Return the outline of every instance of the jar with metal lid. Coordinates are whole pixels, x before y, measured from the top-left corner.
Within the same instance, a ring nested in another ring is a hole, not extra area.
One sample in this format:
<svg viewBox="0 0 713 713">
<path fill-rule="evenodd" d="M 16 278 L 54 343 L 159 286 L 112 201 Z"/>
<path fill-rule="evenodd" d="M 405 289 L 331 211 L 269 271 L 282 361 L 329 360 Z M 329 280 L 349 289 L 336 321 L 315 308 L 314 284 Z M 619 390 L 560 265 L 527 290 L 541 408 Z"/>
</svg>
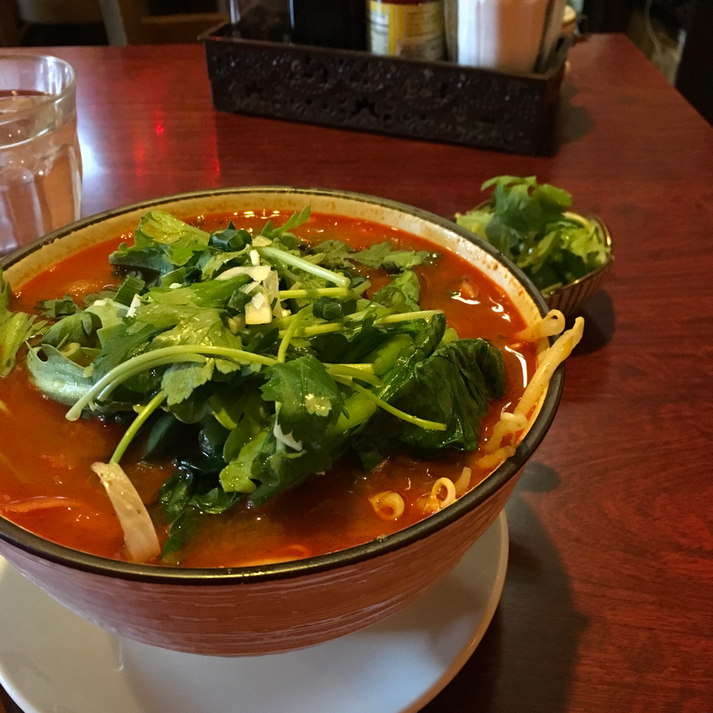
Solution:
<svg viewBox="0 0 713 713">
<path fill-rule="evenodd" d="M 369 51 L 381 55 L 389 55 L 430 61 L 443 59 L 445 55 L 444 10 L 443 0 L 368 0 L 367 11 L 368 27 L 367 34 Z"/>
</svg>

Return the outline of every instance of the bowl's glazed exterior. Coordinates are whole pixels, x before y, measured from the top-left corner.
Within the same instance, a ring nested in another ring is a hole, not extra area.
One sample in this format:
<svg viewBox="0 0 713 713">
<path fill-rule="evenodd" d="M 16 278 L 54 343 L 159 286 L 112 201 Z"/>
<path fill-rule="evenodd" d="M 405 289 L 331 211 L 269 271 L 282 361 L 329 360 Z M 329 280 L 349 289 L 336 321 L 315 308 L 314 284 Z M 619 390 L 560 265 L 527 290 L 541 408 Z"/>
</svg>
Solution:
<svg viewBox="0 0 713 713">
<path fill-rule="evenodd" d="M 261 566 L 219 569 L 187 569 L 141 565 L 104 559 L 51 543 L 0 517 L 0 553 L 15 567 L 72 611 L 108 630 L 145 643 L 185 652 L 229 656 L 267 654 L 305 647 L 356 631 L 402 609 L 446 575 L 499 514 L 515 486 L 519 471 L 541 441 L 554 417 L 562 391 L 563 369 L 559 367 L 517 452 L 480 484 L 449 507 L 419 523 L 394 534 L 354 548 L 304 560 Z M 492 248 L 455 224 L 411 207 L 377 198 L 334 191 L 275 187 L 228 189 L 159 199 L 98 215 L 62 229 L 5 260 L 6 276 L 15 289 L 40 272 L 79 249 L 132 230 L 145 210 L 160 208 L 181 217 L 255 209 L 296 210 L 309 203 L 313 211 L 367 219 L 421 236 L 470 260 L 505 290 L 529 323 L 547 311 L 543 298 L 522 273 Z"/>
</svg>

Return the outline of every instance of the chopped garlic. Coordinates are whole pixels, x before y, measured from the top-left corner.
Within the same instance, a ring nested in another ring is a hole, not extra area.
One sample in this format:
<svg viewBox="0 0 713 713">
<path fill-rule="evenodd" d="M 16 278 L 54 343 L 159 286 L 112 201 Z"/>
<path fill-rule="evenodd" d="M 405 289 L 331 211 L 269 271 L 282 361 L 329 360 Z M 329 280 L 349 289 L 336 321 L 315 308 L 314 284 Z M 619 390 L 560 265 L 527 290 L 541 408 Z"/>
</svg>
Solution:
<svg viewBox="0 0 713 713">
<path fill-rule="evenodd" d="M 272 312 L 270 304 L 265 297 L 262 286 L 255 294 L 250 302 L 246 305 L 245 312 L 245 321 L 247 325 L 268 324 L 272 321 Z"/>
<path fill-rule="evenodd" d="M 138 308 L 141 304 L 141 300 L 138 294 L 134 294 L 132 301 L 126 314 L 127 317 L 134 317 L 136 312 Z"/>
<path fill-rule="evenodd" d="M 272 313 L 274 317 L 279 318 L 286 316 L 285 311 L 289 315 L 289 311 L 284 310 L 280 302 L 279 287 L 279 276 L 275 270 L 271 270 L 269 274 L 264 281 L 265 288 L 268 301 L 272 307 Z"/>
<path fill-rule="evenodd" d="M 245 328 L 245 319 L 244 315 L 239 314 L 228 319 L 228 326 L 232 334 L 236 334 Z"/>
</svg>

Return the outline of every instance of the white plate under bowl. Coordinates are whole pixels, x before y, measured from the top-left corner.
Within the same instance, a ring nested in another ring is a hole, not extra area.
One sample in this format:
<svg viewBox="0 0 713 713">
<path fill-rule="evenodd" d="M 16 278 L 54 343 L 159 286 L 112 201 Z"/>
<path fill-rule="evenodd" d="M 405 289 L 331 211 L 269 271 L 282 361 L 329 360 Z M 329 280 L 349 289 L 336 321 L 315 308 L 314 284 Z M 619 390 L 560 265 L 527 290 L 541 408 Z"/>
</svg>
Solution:
<svg viewBox="0 0 713 713">
<path fill-rule="evenodd" d="M 417 602 L 397 614 L 366 629 L 308 649 L 253 658 L 220 658 L 168 651 L 114 636 L 71 613 L 0 559 L 0 682 L 25 713 L 262 713 L 285 711 L 296 713 L 405 713 L 417 711 L 436 695 L 458 672 L 483 637 L 500 599 L 507 565 L 508 537 L 506 517 L 503 512 L 448 576 Z"/>
</svg>

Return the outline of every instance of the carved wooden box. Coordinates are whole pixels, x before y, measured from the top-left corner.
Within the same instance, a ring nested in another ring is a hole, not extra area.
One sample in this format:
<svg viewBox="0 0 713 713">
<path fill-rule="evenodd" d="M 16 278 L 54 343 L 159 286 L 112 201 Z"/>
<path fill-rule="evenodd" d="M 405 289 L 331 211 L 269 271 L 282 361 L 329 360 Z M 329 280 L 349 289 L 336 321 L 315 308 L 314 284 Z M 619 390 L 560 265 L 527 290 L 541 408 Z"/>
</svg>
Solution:
<svg viewBox="0 0 713 713">
<path fill-rule="evenodd" d="M 267 117 L 458 144 L 529 155 L 548 154 L 552 152 L 555 117 L 568 46 L 563 40 L 552 67 L 543 74 L 512 75 L 444 62 L 429 62 L 373 55 L 369 53 L 241 38 L 239 25 L 224 25 L 203 35 L 214 106 L 221 111 Z"/>
</svg>

